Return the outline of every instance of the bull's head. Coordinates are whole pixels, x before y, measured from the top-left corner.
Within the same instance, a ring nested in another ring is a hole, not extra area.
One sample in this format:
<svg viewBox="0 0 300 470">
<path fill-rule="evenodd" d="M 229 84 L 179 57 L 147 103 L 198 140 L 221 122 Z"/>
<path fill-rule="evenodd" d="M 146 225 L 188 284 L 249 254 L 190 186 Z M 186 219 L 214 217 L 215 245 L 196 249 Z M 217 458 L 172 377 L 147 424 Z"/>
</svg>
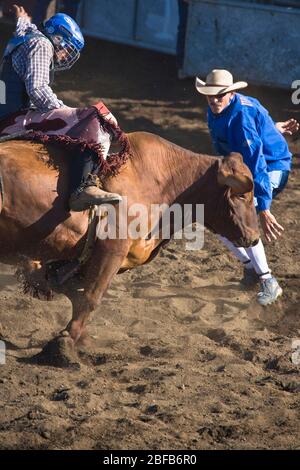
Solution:
<svg viewBox="0 0 300 470">
<path fill-rule="evenodd" d="M 217 173 L 217 182 L 220 190 L 213 206 L 214 215 L 206 212 L 205 217 L 208 226 L 218 233 L 230 240 L 237 246 L 242 246 L 247 247 L 256 243 L 260 236 L 259 231 L 257 217 L 253 201 L 253 187 L 254 187 L 252 175 L 249 169 L 243 162 L 242 156 L 237 153 L 231 153 L 229 156 L 218 162 Z"/>
</svg>

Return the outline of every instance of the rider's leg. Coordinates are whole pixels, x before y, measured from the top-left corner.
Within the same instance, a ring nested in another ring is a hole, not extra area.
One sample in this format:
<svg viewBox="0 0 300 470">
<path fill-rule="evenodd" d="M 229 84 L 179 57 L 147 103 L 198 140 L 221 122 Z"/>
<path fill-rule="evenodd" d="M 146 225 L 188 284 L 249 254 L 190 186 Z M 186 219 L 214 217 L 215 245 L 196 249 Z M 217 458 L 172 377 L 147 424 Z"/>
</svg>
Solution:
<svg viewBox="0 0 300 470">
<path fill-rule="evenodd" d="M 87 151 L 83 153 L 81 152 L 74 156 L 71 165 L 70 188 L 71 195 L 69 201 L 70 209 L 74 211 L 83 211 L 94 205 L 99 205 L 105 203 L 116 203 L 120 202 L 122 198 L 119 194 L 111 193 L 104 191 L 97 187 L 97 178 L 96 178 L 98 166 L 94 156 L 91 152 Z M 106 159 L 109 148 L 109 142 L 104 141 L 103 148 L 103 154 Z"/>
<path fill-rule="evenodd" d="M 55 109 L 43 114 L 35 110 L 28 111 L 25 116 L 16 119 L 15 123 L 9 127 L 4 128 L 4 132 L 8 134 L 30 129 L 40 131 L 50 135 L 66 135 L 72 138 L 80 138 L 90 142 L 96 142 L 101 144 L 103 152 L 103 158 L 106 158 L 110 145 L 110 134 L 104 130 L 100 124 L 94 109 L 84 109 L 64 107 L 63 108 Z M 121 196 L 117 194 L 108 193 L 98 188 L 96 184 L 96 179 L 89 176 L 97 173 L 97 161 L 95 162 L 92 154 L 78 152 L 78 155 L 73 155 L 72 161 L 70 166 L 71 170 L 71 195 L 69 203 L 71 210 L 78 211 L 86 210 L 91 206 L 109 202 L 114 203 L 121 201 Z M 112 115 L 108 114 L 109 119 L 114 119 Z"/>
</svg>

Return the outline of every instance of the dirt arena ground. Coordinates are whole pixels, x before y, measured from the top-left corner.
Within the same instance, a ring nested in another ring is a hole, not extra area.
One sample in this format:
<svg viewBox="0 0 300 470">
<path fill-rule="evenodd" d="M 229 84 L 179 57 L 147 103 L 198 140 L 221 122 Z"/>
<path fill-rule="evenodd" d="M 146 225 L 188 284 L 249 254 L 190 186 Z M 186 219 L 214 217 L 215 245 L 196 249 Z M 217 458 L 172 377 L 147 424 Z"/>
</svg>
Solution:
<svg viewBox="0 0 300 470">
<path fill-rule="evenodd" d="M 11 266 L 0 265 L 0 336 L 7 344 L 7 364 L 0 366 L 0 449 L 296 449 L 300 449 L 300 392 L 299 367 L 292 362 L 292 340 L 300 337 L 299 299 L 300 295 L 299 211 L 300 140 L 299 136 L 290 140 L 290 147 L 295 154 L 293 172 L 286 191 L 273 205 L 274 214 L 286 229 L 281 240 L 267 247 L 269 262 L 284 290 L 284 296 L 273 306 L 264 309 L 255 302 L 255 291 L 243 291 L 238 284 L 243 270 L 211 233 L 206 232 L 205 245 L 201 252 L 186 251 L 184 243 L 172 241 L 153 262 L 148 265 L 116 277 L 104 301 L 91 320 L 90 331 L 94 338 L 95 348 L 81 357 L 80 369 L 68 370 L 27 364 L 19 361 L 34 354 L 68 322 L 72 308 L 63 296 L 49 303 L 34 300 L 22 294 Z M 125 131 L 144 130 L 156 133 L 187 148 L 201 152 L 212 152 L 205 122 L 205 103 L 195 91 L 192 79 L 177 81 L 174 57 L 90 39 L 81 60 L 72 71 L 58 76 L 55 87 L 59 96 L 72 106 L 84 106 L 102 99 L 115 114 Z M 283 120 L 291 116 L 300 118 L 300 109 L 292 105 L 289 91 L 259 87 L 249 87 L 248 93 L 258 98 L 270 111 L 275 120 Z M 1 24 L 1 40 L 7 40 L 9 28 Z"/>
</svg>

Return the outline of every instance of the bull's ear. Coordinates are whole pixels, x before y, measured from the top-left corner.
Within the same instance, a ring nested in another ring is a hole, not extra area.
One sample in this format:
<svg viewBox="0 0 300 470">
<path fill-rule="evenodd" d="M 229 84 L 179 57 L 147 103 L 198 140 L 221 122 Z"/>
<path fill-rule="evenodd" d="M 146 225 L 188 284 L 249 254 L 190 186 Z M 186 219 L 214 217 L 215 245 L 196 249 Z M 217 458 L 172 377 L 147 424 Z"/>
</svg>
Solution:
<svg viewBox="0 0 300 470">
<path fill-rule="evenodd" d="M 250 171 L 247 166 L 243 163 L 242 156 L 237 153 L 231 153 L 229 157 L 224 158 L 220 165 L 218 173 L 217 178 L 219 184 L 229 186 L 232 190 L 232 192 L 242 194 L 249 192 L 253 190 L 253 179 Z"/>
<path fill-rule="evenodd" d="M 231 152 L 226 159 L 227 162 L 230 162 L 231 166 L 232 166 L 235 168 L 236 168 L 241 165 L 243 165 L 243 158 L 241 154 L 237 152 Z"/>
<path fill-rule="evenodd" d="M 241 194 L 243 194 L 252 191 L 253 187 L 253 183 L 251 179 L 247 176 L 238 173 L 234 174 L 227 173 L 224 171 L 220 171 L 217 176 L 218 182 L 219 184 L 223 186 L 225 185 L 230 187 L 234 193 Z"/>
</svg>

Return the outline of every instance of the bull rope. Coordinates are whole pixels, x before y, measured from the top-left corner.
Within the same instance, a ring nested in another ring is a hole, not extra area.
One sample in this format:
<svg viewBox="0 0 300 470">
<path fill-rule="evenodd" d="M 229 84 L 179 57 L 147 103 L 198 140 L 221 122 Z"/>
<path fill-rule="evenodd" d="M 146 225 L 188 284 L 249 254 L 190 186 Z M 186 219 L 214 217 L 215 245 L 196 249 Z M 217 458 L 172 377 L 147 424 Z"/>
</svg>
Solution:
<svg viewBox="0 0 300 470">
<path fill-rule="evenodd" d="M 12 140 L 19 139 L 26 136 L 33 131 L 29 130 L 25 130 L 27 131 L 24 131 L 3 136 L 0 137 L 0 143 L 5 142 Z"/>
</svg>

